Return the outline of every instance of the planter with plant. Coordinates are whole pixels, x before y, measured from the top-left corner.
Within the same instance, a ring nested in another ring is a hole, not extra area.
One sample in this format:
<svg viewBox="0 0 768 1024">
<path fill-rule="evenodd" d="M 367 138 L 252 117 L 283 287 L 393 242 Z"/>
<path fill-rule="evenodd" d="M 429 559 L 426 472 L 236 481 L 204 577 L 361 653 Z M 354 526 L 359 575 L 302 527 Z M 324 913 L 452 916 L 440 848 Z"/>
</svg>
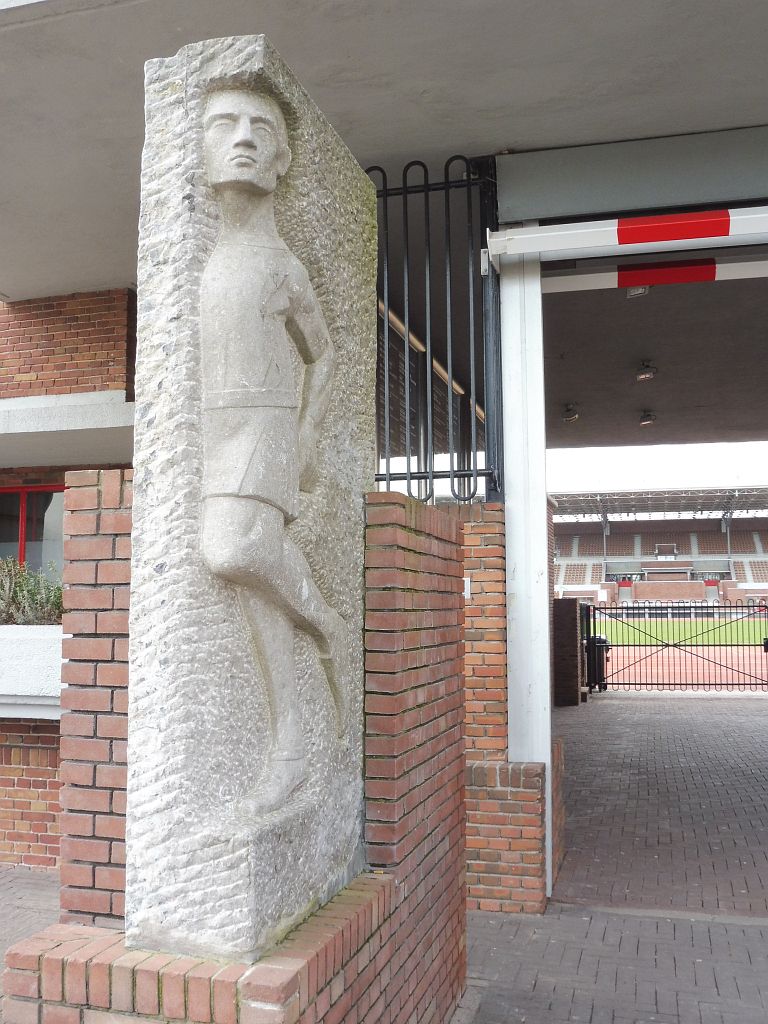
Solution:
<svg viewBox="0 0 768 1024">
<path fill-rule="evenodd" d="M 61 583 L 42 572 L 31 570 L 12 558 L 0 559 L 0 717 L 58 718 L 60 711 L 61 644 L 62 632 L 61 624 L 63 604 Z"/>
</svg>

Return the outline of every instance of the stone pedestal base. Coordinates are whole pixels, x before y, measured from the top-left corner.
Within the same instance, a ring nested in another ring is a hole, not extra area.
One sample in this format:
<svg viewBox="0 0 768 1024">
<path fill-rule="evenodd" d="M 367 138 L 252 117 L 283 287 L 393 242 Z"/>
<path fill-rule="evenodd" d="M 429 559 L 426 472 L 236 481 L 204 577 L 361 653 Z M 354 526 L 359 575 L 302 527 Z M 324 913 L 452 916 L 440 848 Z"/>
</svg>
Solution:
<svg viewBox="0 0 768 1024">
<path fill-rule="evenodd" d="M 308 1024 L 381 1020 L 387 982 L 396 979 L 398 958 L 398 922 L 402 917 L 395 909 L 395 882 L 387 874 L 363 874 L 289 936 L 276 952 L 254 965 L 233 961 L 200 959 L 125 948 L 123 932 L 78 925 L 55 925 L 13 947 L 6 956 L 4 1024 L 118 1024 L 137 1019 L 222 1024 Z"/>
</svg>

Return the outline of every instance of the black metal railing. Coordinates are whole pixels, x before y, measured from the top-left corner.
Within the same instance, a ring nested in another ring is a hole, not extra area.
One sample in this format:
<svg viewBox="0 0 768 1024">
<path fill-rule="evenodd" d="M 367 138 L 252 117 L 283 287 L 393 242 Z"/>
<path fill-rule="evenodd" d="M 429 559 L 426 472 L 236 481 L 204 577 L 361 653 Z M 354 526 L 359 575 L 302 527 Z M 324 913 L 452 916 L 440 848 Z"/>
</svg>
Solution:
<svg viewBox="0 0 768 1024">
<path fill-rule="evenodd" d="M 399 485 L 412 497 L 427 501 L 448 498 L 458 502 L 498 498 L 500 490 L 501 442 L 498 284 L 495 275 L 482 274 L 481 257 L 486 231 L 496 227 L 495 161 L 454 156 L 445 163 L 443 180 L 431 182 L 427 164 L 413 160 L 403 168 L 400 186 L 392 186 L 383 167 L 367 168 L 377 185 L 379 228 L 379 347 L 377 373 L 377 480 L 386 490 Z"/>
<path fill-rule="evenodd" d="M 680 601 L 582 605 L 582 636 L 585 647 L 589 690 L 609 688 L 671 690 L 691 689 L 756 691 L 768 689 L 768 605 L 762 601 L 708 603 Z"/>
</svg>

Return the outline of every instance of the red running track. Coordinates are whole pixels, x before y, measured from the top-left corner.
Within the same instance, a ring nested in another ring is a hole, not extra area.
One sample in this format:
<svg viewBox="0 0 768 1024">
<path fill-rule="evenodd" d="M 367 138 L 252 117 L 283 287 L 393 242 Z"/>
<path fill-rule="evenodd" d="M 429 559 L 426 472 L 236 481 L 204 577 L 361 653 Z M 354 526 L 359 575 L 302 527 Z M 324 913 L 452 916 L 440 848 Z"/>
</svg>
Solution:
<svg viewBox="0 0 768 1024">
<path fill-rule="evenodd" d="M 681 648 L 661 645 L 655 646 L 611 646 L 607 668 L 607 683 L 612 688 L 705 689 L 727 688 L 768 690 L 768 653 L 764 652 L 762 645 L 728 646 L 693 646 Z"/>
</svg>

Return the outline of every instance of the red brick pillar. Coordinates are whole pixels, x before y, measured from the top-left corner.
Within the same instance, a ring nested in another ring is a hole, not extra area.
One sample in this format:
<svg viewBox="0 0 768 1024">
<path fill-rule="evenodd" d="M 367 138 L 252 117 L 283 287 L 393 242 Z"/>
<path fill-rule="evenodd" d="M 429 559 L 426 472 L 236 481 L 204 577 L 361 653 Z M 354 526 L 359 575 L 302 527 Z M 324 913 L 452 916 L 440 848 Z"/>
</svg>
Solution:
<svg viewBox="0 0 768 1024">
<path fill-rule="evenodd" d="M 470 592 L 465 604 L 465 672 L 466 750 L 469 761 L 506 761 L 507 745 L 507 690 L 505 562 L 504 508 L 498 504 L 474 504 L 464 511 L 464 575 L 470 579 Z"/>
<path fill-rule="evenodd" d="M 401 883 L 396 923 L 400 947 L 388 992 L 388 1019 L 447 1021 L 462 989 L 465 969 L 464 841 L 462 619 L 463 612 L 461 526 L 455 517 L 395 493 L 368 495 L 366 542 L 366 680 L 365 772 L 367 857 L 370 866 L 388 871 Z"/>
<path fill-rule="evenodd" d="M 464 574 L 470 583 L 465 615 L 467 882 L 468 908 L 509 912 L 542 912 L 546 904 L 546 862 L 545 855 L 546 803 L 545 764 L 508 761 L 507 718 L 515 709 L 508 708 L 505 533 L 503 505 L 481 503 L 462 510 L 464 521 Z M 554 751 L 553 762 L 559 773 L 563 754 L 559 747 Z M 559 801 L 559 777 L 553 776 L 553 785 Z M 562 815 L 557 811 L 554 822 L 559 829 Z M 548 512 L 551 538 L 551 506 Z"/>
<path fill-rule="evenodd" d="M 578 598 L 557 598 L 553 603 L 553 627 L 552 634 L 553 656 L 553 690 L 555 707 L 577 706 L 581 703 L 582 671 L 580 604 Z"/>
<path fill-rule="evenodd" d="M 61 745 L 61 920 L 120 927 L 124 910 L 125 808 L 128 667 L 127 662 L 132 470 L 84 470 L 66 474 L 64 536 L 64 634 L 73 634 L 63 641 Z"/>
</svg>

